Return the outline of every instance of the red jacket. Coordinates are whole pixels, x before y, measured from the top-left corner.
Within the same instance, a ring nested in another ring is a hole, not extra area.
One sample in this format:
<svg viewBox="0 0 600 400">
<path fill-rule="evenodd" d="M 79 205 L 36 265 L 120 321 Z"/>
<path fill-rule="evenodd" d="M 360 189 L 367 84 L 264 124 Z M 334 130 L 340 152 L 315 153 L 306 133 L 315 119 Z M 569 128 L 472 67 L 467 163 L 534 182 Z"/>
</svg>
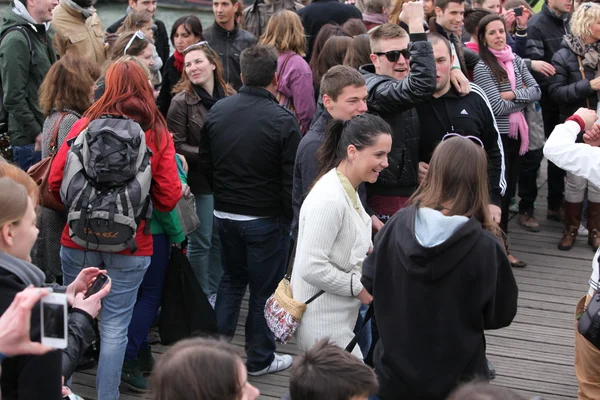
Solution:
<svg viewBox="0 0 600 400">
<path fill-rule="evenodd" d="M 151 194 L 153 205 L 159 211 L 168 212 L 174 209 L 181 196 L 181 184 L 178 174 L 175 159 L 175 150 L 173 140 L 170 134 L 165 135 L 168 143 L 161 149 L 157 149 L 152 141 L 147 138 L 150 131 L 146 131 L 146 143 L 152 152 L 151 161 L 152 181 Z M 55 198 L 62 201 L 60 197 L 60 188 L 63 178 L 63 174 L 69 149 L 67 141 L 77 136 L 81 131 L 87 119 L 80 119 L 73 126 L 53 160 L 49 176 L 49 190 Z M 141 221 L 136 236 L 136 242 L 138 249 L 133 255 L 138 256 L 151 256 L 153 252 L 153 246 L 152 235 L 144 234 L 145 221 Z M 72 241 L 69 236 L 69 228 L 67 223 L 62 233 L 61 244 L 66 247 L 78 249 L 84 249 Z M 132 255 L 128 250 L 124 250 L 118 254 Z"/>
</svg>

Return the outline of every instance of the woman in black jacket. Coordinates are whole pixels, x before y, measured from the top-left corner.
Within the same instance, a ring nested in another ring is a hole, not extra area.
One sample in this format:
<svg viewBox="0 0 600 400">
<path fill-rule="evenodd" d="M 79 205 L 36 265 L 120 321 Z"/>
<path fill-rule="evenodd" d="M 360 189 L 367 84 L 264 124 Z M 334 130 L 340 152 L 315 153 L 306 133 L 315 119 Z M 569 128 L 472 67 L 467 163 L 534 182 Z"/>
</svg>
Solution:
<svg viewBox="0 0 600 400">
<path fill-rule="evenodd" d="M 199 19 L 193 15 L 189 15 L 178 18 L 173 24 L 170 38 L 175 48 L 175 52 L 167 61 L 163 69 L 162 85 L 157 100 L 158 109 L 166 118 L 172 98 L 174 96 L 173 91 L 174 86 L 179 82 L 184 68 L 184 58 L 183 53 L 186 48 L 202 40 L 202 25 Z"/>
<path fill-rule="evenodd" d="M 575 11 L 571 20 L 571 34 L 564 36 L 562 47 L 553 56 L 552 63 L 555 67 L 557 73 L 550 78 L 548 91 L 550 95 L 559 106 L 561 122 L 563 122 L 579 108 L 584 107 L 596 110 L 598 106 L 598 90 L 600 90 L 600 31 L 595 27 L 600 20 L 600 5 L 595 3 L 584 3 Z M 588 237 L 588 243 L 595 251 L 600 244 L 600 188 L 582 178 L 567 172 L 564 199 L 564 231 L 558 245 L 559 250 L 570 250 L 574 243 L 581 223 L 583 204 L 586 188 L 588 193 L 587 221 Z"/>
<path fill-rule="evenodd" d="M 510 325 L 517 311 L 518 289 L 501 238 L 501 233 L 488 210 L 489 198 L 486 154 L 479 139 L 459 136 L 451 137 L 447 135 L 434 152 L 427 175 L 410 200 L 410 206 L 399 211 L 388 221 L 376 237 L 374 249 L 364 262 L 361 282 L 366 290 L 372 294 L 380 339 L 375 349 L 374 363 L 380 386 L 378 395 L 382 399 L 444 399 L 462 381 L 469 381 L 476 377 L 487 379 L 489 371 L 486 360 L 484 330 L 501 328 Z"/>
</svg>

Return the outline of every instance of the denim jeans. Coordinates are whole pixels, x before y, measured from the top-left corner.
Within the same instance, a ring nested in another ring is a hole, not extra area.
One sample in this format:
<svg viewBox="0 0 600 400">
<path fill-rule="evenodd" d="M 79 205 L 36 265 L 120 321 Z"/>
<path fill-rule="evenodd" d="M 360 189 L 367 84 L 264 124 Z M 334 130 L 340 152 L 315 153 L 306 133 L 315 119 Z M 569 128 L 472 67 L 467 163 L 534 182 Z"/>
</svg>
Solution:
<svg viewBox="0 0 600 400">
<path fill-rule="evenodd" d="M 167 269 L 169 263 L 171 247 L 169 237 L 165 234 L 157 234 L 153 236 L 153 254 L 151 258 L 150 264 L 145 274 L 137 294 L 137 300 L 134 307 L 132 317 L 128 329 L 128 339 L 125 356 L 125 360 L 137 360 L 140 349 L 148 346 L 148 331 L 151 327 L 155 319 L 161 303 L 163 286 Z"/>
<path fill-rule="evenodd" d="M 13 160 L 15 164 L 25 171 L 27 171 L 31 166 L 35 164 L 41 160 L 41 151 L 34 151 L 35 145 L 31 143 L 30 145 L 16 146 L 12 146 L 13 150 Z"/>
<path fill-rule="evenodd" d="M 106 399 L 117 400 L 119 396 L 119 389 L 121 374 L 127 342 L 127 332 L 136 300 L 139 286 L 150 263 L 150 256 L 132 256 L 79 250 L 61 246 L 61 257 L 64 280 L 64 285 L 72 283 L 83 268 L 92 266 L 107 270 L 107 274 L 111 279 L 112 285 L 110 293 L 103 300 L 100 315 L 100 329 L 101 347 L 96 380 L 97 394 L 99 399 Z"/>
<path fill-rule="evenodd" d="M 284 276 L 290 241 L 290 225 L 281 221 L 277 216 L 247 221 L 238 221 L 216 218 L 215 219 L 221 242 L 221 253 L 224 271 L 219 287 L 215 308 L 219 333 L 232 338 L 235 333 L 242 301 L 248 286 L 250 293 L 248 314 L 245 324 L 245 335 L 248 371 L 255 372 L 266 368 L 273 360 L 276 347 L 274 336 L 266 324 L 264 313 L 265 302 L 274 292 L 279 282 Z"/>
<path fill-rule="evenodd" d="M 354 330 L 354 335 L 360 333 L 358 344 L 364 357 L 366 358 L 368 354 L 371 347 L 372 341 L 371 321 L 370 319 L 362 329 L 363 323 L 366 313 L 369 308 L 369 305 L 362 304 L 359 310 L 358 316 Z"/>
<path fill-rule="evenodd" d="M 543 149 L 530 150 L 521 157 L 521 167 L 518 182 L 518 191 L 520 199 L 519 206 L 519 213 L 527 213 L 533 216 L 534 210 L 534 203 L 538 195 L 537 176 L 543 156 Z"/>
<path fill-rule="evenodd" d="M 218 232 L 213 226 L 214 198 L 212 194 L 205 195 L 200 194 L 195 195 L 196 201 L 196 211 L 201 223 L 200 227 L 191 234 L 188 239 L 188 258 L 195 275 L 207 297 L 216 294 L 223 271 L 222 265 Z"/>
</svg>

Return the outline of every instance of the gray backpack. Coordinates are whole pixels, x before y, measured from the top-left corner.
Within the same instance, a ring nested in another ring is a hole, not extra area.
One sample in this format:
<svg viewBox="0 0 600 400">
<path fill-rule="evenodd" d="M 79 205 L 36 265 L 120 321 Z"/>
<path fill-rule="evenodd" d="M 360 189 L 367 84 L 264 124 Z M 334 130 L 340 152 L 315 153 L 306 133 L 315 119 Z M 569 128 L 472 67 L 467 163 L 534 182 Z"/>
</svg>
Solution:
<svg viewBox="0 0 600 400">
<path fill-rule="evenodd" d="M 92 121 L 86 129 L 68 142 L 70 149 L 68 153 L 60 191 L 61 197 L 68 211 L 69 235 L 74 242 L 87 250 L 107 252 L 118 252 L 129 249 L 132 254 L 138 249 L 135 240 L 137 229 L 141 219 L 146 219 L 146 230 L 149 234 L 149 224 L 152 213 L 152 206 L 149 194 L 152 178 L 150 164 L 151 151 L 147 148 L 144 132 L 138 123 L 126 118 L 103 117 Z"/>
</svg>

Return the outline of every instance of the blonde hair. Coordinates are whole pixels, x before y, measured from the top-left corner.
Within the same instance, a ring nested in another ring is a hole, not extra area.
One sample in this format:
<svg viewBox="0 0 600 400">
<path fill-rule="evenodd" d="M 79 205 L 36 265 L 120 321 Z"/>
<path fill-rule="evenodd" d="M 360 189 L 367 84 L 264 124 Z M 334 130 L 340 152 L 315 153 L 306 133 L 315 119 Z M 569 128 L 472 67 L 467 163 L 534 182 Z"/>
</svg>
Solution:
<svg viewBox="0 0 600 400">
<path fill-rule="evenodd" d="M 26 189 L 26 193 L 32 200 L 37 205 L 39 198 L 39 188 L 35 181 L 24 171 L 20 168 L 12 164 L 5 162 L 0 162 L 0 178 L 7 178 L 21 185 Z"/>
<path fill-rule="evenodd" d="M 26 188 L 21 184 L 9 177 L 1 177 L 0 182 L 0 229 L 7 224 L 16 222 L 22 219 L 27 210 L 28 204 L 28 194 Z"/>
<path fill-rule="evenodd" d="M 403 5 L 404 4 L 415 0 L 394 0 L 392 8 L 389 14 L 389 21 L 390 23 L 398 25 L 400 22 L 399 17 L 401 13 Z"/>
<path fill-rule="evenodd" d="M 574 12 L 570 22 L 572 35 L 583 39 L 592 36 L 591 27 L 596 21 L 600 20 L 600 5 L 596 3 L 587 2 L 580 5 Z"/>
<path fill-rule="evenodd" d="M 269 21 L 265 32 L 260 39 L 260 44 L 273 46 L 281 53 L 288 51 L 292 51 L 303 57 L 307 54 L 305 49 L 306 45 L 305 32 L 300 18 L 296 13 L 288 10 L 283 10 L 274 14 Z"/>
</svg>

